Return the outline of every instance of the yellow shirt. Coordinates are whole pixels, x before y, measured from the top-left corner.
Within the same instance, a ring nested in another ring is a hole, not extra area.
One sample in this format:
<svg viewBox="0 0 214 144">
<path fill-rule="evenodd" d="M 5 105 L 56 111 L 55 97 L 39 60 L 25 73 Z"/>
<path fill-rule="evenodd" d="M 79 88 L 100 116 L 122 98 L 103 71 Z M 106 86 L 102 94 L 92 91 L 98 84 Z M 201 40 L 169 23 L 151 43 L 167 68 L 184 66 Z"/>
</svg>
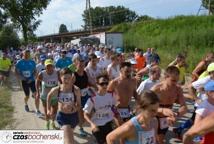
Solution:
<svg viewBox="0 0 214 144">
<path fill-rule="evenodd" d="M 10 59 L 6 58 L 7 59 L 0 58 L 0 70 L 3 71 L 8 71 L 11 65 L 11 63 Z"/>
<path fill-rule="evenodd" d="M 185 83 L 185 79 L 186 69 L 185 67 L 179 67 L 177 64 L 176 66 L 179 70 L 180 74 L 179 75 L 179 82 L 184 84 Z"/>
</svg>

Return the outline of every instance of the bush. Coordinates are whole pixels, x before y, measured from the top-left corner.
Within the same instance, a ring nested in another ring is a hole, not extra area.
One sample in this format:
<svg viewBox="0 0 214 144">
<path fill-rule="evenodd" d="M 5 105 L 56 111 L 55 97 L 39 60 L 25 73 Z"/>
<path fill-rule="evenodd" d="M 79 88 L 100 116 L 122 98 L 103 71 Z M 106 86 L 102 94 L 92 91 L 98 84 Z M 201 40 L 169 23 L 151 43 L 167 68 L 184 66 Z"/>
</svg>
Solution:
<svg viewBox="0 0 214 144">
<path fill-rule="evenodd" d="M 20 42 L 19 38 L 17 34 L 14 30 L 14 29 L 11 25 L 8 25 L 4 26 L 0 32 L 0 49 L 4 50 L 11 47 L 17 48 L 20 44 Z"/>
<path fill-rule="evenodd" d="M 187 59 L 189 66 L 189 70 L 192 70 L 195 66 L 200 60 L 204 54 L 208 52 L 213 50 L 214 40 L 214 16 L 177 16 L 177 17 L 166 19 L 159 19 L 147 21 L 142 21 L 130 24 L 127 23 L 118 25 L 112 28 L 110 32 L 118 32 L 116 31 L 124 32 L 124 46 L 127 51 L 136 47 L 146 50 L 147 47 L 153 47 L 157 48 L 157 52 L 159 53 L 161 58 L 163 59 L 161 65 L 165 67 L 172 61 L 179 52 L 188 52 Z"/>
</svg>

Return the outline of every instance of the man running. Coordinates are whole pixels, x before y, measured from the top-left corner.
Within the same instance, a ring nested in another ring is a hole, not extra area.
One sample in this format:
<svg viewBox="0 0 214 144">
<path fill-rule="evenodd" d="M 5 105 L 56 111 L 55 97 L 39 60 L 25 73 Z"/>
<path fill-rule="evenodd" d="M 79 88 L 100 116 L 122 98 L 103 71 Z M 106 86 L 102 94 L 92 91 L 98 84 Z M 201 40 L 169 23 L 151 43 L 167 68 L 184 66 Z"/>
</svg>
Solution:
<svg viewBox="0 0 214 144">
<path fill-rule="evenodd" d="M 52 60 L 51 59 L 47 59 L 44 64 L 45 66 L 45 70 L 41 71 L 38 75 L 36 81 L 36 85 L 37 97 L 40 98 L 41 98 L 42 102 L 44 110 L 45 116 L 46 121 L 47 121 L 46 125 L 46 129 L 50 129 L 50 123 L 49 119 L 52 119 L 52 123 L 51 124 L 53 129 L 56 129 L 55 122 L 54 124 L 55 117 L 57 110 L 58 105 L 58 101 L 56 97 L 52 97 L 50 104 L 51 104 L 51 111 L 53 114 L 54 115 L 50 118 L 48 117 L 47 112 L 47 96 L 51 89 L 56 86 L 58 85 L 60 79 L 59 76 L 58 72 L 54 69 L 54 65 Z M 42 90 L 41 93 L 41 97 L 40 96 L 40 85 Z"/>
<path fill-rule="evenodd" d="M 35 83 L 36 65 L 35 60 L 34 62 L 31 58 L 30 60 L 30 52 L 29 50 L 25 50 L 23 53 L 23 59 L 22 59 L 19 61 L 17 63 L 15 67 L 15 72 L 17 76 L 21 81 L 23 90 L 24 90 L 25 96 L 24 100 L 25 102 L 25 111 L 28 112 L 29 112 L 29 108 L 27 103 L 29 99 L 30 92 L 30 88 L 32 93 L 35 98 L 36 114 L 39 117 L 41 117 L 41 112 L 39 110 L 39 98 L 37 97 L 35 97 L 36 92 Z"/>
<path fill-rule="evenodd" d="M 132 96 L 134 96 L 135 99 L 137 99 L 137 95 L 136 91 L 137 83 L 135 79 L 133 78 L 131 78 L 131 63 L 127 62 L 123 62 L 120 66 L 120 76 L 117 78 L 111 81 L 108 87 L 108 91 L 113 92 L 115 92 L 116 102 L 117 100 L 116 105 L 120 114 L 120 115 L 124 122 L 130 119 L 130 104 Z"/>
<path fill-rule="evenodd" d="M 177 83 L 179 79 L 179 71 L 177 67 L 173 66 L 170 66 L 166 68 L 165 75 L 165 79 L 161 82 L 160 83 L 155 85 L 151 90 L 155 92 L 159 97 L 160 101 L 160 107 L 158 110 L 159 113 L 157 117 L 159 122 L 158 135 L 158 140 L 160 144 L 164 144 L 164 137 L 167 131 L 168 131 L 169 123 L 171 122 L 173 123 L 177 117 L 181 116 L 186 113 L 187 109 L 184 98 L 183 93 L 181 88 Z M 180 104 L 180 107 L 177 114 L 174 113 L 172 109 L 172 107 L 174 103 L 176 103 Z"/>
<path fill-rule="evenodd" d="M 84 60 L 82 56 L 80 56 L 75 60 L 76 64 L 76 72 L 74 73 L 75 77 L 75 82 L 74 84 L 78 87 L 80 88 L 81 94 L 81 106 L 79 118 L 80 136 L 84 137 L 88 135 L 87 134 L 84 130 L 83 127 L 84 119 L 82 107 L 83 109 L 87 101 L 90 96 L 88 91 L 88 87 L 89 83 L 87 74 L 85 70 L 84 71 L 85 65 L 85 64 Z"/>
<path fill-rule="evenodd" d="M 0 81 L 2 86 L 3 83 L 9 75 L 9 74 L 11 67 L 12 64 L 10 59 L 8 58 L 7 57 L 6 53 L 3 53 L 2 57 L 0 59 Z"/>
</svg>

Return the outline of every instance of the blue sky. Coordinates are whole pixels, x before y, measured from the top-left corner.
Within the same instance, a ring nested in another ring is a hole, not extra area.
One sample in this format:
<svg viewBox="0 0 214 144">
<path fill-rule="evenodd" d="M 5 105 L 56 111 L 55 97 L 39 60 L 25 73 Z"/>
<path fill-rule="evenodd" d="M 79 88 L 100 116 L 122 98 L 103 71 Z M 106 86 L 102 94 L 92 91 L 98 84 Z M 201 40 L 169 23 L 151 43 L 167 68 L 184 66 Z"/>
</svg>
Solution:
<svg viewBox="0 0 214 144">
<path fill-rule="evenodd" d="M 91 7 L 95 7 L 98 6 L 103 7 L 113 5 L 115 6 L 122 5 L 136 12 L 137 14 L 142 15 L 148 15 L 157 18 L 165 18 L 172 17 L 178 15 L 196 15 L 199 8 L 201 4 L 201 0 L 91 0 Z M 47 9 L 43 11 L 43 14 L 38 18 L 42 20 L 42 21 L 36 32 L 38 36 L 51 34 L 56 33 L 58 33 L 59 25 L 63 23 L 64 24 L 66 25 L 68 30 L 70 31 L 71 30 L 80 29 L 82 24 L 84 24 L 82 20 L 82 14 L 86 6 L 86 1 L 84 0 L 52 0 L 50 4 L 48 5 Z"/>
</svg>

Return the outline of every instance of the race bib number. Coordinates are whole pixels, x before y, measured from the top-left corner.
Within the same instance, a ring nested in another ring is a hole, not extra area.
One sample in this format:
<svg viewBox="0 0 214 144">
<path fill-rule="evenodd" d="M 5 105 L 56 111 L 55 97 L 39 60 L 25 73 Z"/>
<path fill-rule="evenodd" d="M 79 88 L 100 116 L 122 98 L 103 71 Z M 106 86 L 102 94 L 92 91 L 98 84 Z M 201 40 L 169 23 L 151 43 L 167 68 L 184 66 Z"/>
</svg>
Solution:
<svg viewBox="0 0 214 144">
<path fill-rule="evenodd" d="M 29 71 L 23 71 L 22 73 L 25 78 L 29 78 L 31 76 L 31 72 Z"/>
<path fill-rule="evenodd" d="M 169 127 L 167 120 L 167 118 L 159 118 L 160 124 L 160 129 L 164 129 Z"/>
<path fill-rule="evenodd" d="M 83 97 L 87 95 L 88 93 L 88 88 L 83 88 L 85 89 L 81 89 L 81 94 Z"/>
<path fill-rule="evenodd" d="M 138 132 L 139 144 L 156 144 L 155 133 L 154 129 L 150 130 L 152 131 L 140 131 Z"/>
<path fill-rule="evenodd" d="M 45 85 L 48 87 L 53 87 L 57 85 L 57 82 L 55 81 L 48 81 Z"/>
<path fill-rule="evenodd" d="M 98 113 L 100 114 L 96 114 L 96 118 L 98 119 L 102 119 L 107 118 L 109 117 L 109 113 Z"/>
<path fill-rule="evenodd" d="M 118 111 L 120 115 L 121 118 L 129 118 L 130 117 L 130 113 L 129 109 L 125 108 L 127 109 L 120 109 L 119 107 Z"/>
</svg>

